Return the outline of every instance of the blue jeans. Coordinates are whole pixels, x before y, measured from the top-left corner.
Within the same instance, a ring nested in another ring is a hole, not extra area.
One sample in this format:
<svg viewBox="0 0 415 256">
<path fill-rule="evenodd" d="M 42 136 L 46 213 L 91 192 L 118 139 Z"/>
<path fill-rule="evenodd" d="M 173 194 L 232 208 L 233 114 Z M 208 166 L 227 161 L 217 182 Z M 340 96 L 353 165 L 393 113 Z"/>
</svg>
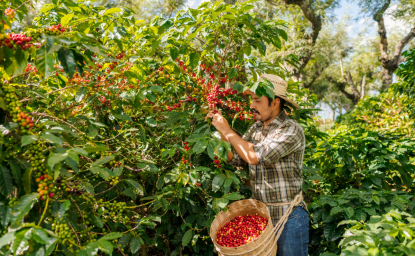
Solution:
<svg viewBox="0 0 415 256">
<path fill-rule="evenodd" d="M 308 256 L 309 230 L 309 215 L 307 211 L 302 207 L 296 207 L 289 217 L 285 225 L 280 237 L 277 242 L 278 249 L 277 250 L 277 256 Z"/>
</svg>

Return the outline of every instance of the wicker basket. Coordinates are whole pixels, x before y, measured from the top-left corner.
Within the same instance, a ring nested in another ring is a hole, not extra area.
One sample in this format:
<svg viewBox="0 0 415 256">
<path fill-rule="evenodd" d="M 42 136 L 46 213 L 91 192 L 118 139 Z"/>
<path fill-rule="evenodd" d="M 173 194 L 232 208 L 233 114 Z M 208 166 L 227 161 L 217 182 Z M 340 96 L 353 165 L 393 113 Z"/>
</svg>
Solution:
<svg viewBox="0 0 415 256">
<path fill-rule="evenodd" d="M 229 210 L 225 212 L 221 211 L 212 222 L 210 230 L 210 236 L 214 244 L 216 249 L 221 256 L 275 256 L 277 251 L 277 246 L 276 242 L 270 241 L 273 232 L 273 226 L 269 211 L 266 205 L 258 200 L 250 199 L 246 200 L 240 200 L 229 205 Z M 223 247 L 217 243 L 217 232 L 227 223 L 236 217 L 248 214 L 252 215 L 257 213 L 259 215 L 268 219 L 268 224 L 264 231 L 253 241 L 237 247 Z"/>
</svg>

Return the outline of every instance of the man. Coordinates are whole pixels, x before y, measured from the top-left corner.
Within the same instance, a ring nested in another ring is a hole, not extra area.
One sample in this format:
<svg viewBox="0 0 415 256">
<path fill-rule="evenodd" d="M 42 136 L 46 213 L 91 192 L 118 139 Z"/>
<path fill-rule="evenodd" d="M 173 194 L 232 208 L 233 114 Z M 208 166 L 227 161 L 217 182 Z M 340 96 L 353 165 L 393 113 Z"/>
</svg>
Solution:
<svg viewBox="0 0 415 256">
<path fill-rule="evenodd" d="M 275 225 L 288 209 L 290 205 L 278 206 L 273 206 L 269 204 L 290 203 L 302 190 L 302 167 L 305 145 L 305 139 L 303 129 L 296 121 L 289 118 L 283 109 L 285 101 L 299 109 L 299 105 L 286 97 L 287 82 L 275 75 L 265 74 L 259 78 L 269 80 L 274 86 L 275 99 L 270 99 L 264 96 L 260 98 L 251 91 L 252 101 L 250 107 L 255 116 L 257 122 L 251 126 L 241 138 L 232 130 L 227 121 L 220 113 L 214 114 L 210 112 L 205 119 L 212 118 L 212 123 L 221 134 L 223 140 L 228 141 L 232 146 L 234 152 L 228 152 L 228 164 L 235 166 L 242 166 L 247 163 L 249 167 L 253 199 L 261 201 L 267 205 L 272 217 L 272 223 Z M 308 256 L 309 228 L 309 218 L 305 203 L 301 202 L 289 216 L 280 237 L 277 242 L 277 256 Z"/>
</svg>

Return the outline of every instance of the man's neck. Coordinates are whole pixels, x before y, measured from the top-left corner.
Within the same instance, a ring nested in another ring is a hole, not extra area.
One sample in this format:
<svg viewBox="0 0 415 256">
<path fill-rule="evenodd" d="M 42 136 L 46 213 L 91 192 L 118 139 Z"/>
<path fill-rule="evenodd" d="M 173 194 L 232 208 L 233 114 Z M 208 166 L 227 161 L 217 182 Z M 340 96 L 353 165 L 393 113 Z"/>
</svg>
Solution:
<svg viewBox="0 0 415 256">
<path fill-rule="evenodd" d="M 263 122 L 264 128 L 281 113 L 281 110 L 279 109 L 275 111 L 274 112 L 269 119 Z"/>
</svg>

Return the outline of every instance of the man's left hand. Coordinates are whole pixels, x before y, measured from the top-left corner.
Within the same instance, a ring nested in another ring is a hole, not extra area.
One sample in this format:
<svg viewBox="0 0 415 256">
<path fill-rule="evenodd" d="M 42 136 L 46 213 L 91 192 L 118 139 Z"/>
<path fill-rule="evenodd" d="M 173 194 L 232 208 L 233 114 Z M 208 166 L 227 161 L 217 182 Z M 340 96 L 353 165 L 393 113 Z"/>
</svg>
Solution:
<svg viewBox="0 0 415 256">
<path fill-rule="evenodd" d="M 227 120 L 222 115 L 220 111 L 217 112 L 219 113 L 214 114 L 211 110 L 207 115 L 205 119 L 205 122 L 208 118 L 212 118 L 212 123 L 217 130 L 221 133 L 224 134 L 231 129 Z"/>
</svg>

